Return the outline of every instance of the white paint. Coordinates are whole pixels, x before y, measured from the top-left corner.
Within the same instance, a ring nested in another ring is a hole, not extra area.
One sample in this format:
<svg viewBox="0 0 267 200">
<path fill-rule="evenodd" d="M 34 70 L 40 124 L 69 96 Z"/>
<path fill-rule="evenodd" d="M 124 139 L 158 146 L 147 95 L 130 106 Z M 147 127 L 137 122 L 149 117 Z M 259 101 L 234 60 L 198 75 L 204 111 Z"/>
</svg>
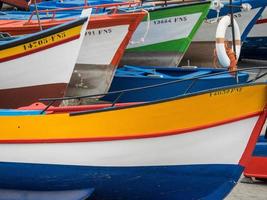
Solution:
<svg viewBox="0 0 267 200">
<path fill-rule="evenodd" d="M 260 24 L 256 24 L 250 32 L 248 36 L 249 37 L 267 37 L 267 23 L 262 23 Z M 265 8 L 265 11 L 264 9 L 262 16 L 258 19 L 267 19 L 267 8 Z"/>
<path fill-rule="evenodd" d="M 216 33 L 216 50 L 218 59 L 221 65 L 226 68 L 230 66 L 231 62 L 226 52 L 225 44 L 221 42 L 217 42 L 217 39 L 221 40 L 220 39 L 225 37 L 226 31 L 231 22 L 230 16 L 224 16 L 220 21 L 217 28 Z M 238 61 L 238 59 L 240 55 L 241 46 L 239 42 L 241 41 L 241 39 L 239 27 L 235 19 L 233 19 L 234 23 L 235 36 L 235 40 L 238 41 L 235 46 L 236 48 L 236 58 Z"/>
<path fill-rule="evenodd" d="M 218 24 L 218 22 L 214 22 L 215 20 L 215 18 L 205 21 L 204 22 L 198 31 L 196 35 L 193 40 L 194 41 L 200 42 L 201 41 L 206 41 L 211 42 L 215 41 L 215 35 Z M 248 25 L 256 15 L 259 11 L 262 8 L 256 8 L 246 12 L 238 12 L 233 15 L 235 15 L 235 19 L 237 22 L 238 23 L 241 35 L 242 35 L 244 31 Z M 225 37 L 227 40 L 231 40 L 231 32 L 229 28 L 227 32 Z"/>
<path fill-rule="evenodd" d="M 200 164 L 237 164 L 239 161 L 258 118 L 258 116 L 210 128 L 196 131 L 190 133 L 168 136 L 142 139 L 122 140 L 102 142 L 96 142 L 49 144 L 44 143 L 38 144 L 0 144 L 0 162 L 7 162 L 39 163 L 52 164 L 82 165 L 89 166 L 146 166 L 169 165 Z"/>
<path fill-rule="evenodd" d="M 59 83 L 69 83 L 78 55 L 87 25 L 88 21 L 82 26 L 81 33 L 79 39 L 74 40 L 34 53 L 18 58 L 5 62 L 0 63 L 0 67 L 1 71 L 0 76 L 0 89 L 7 89 L 25 87 L 40 85 Z"/>
<path fill-rule="evenodd" d="M 79 55 L 77 63 L 80 64 L 86 64 L 105 65 L 109 65 L 114 57 L 119 47 L 128 33 L 129 31 L 129 24 L 125 25 L 123 25 L 107 27 L 103 28 L 95 29 L 91 29 L 86 31 L 86 35 L 84 38 Z"/>
<path fill-rule="evenodd" d="M 164 18 L 153 20 L 150 21 L 150 27 L 147 34 L 146 38 L 143 42 L 139 43 L 129 44 L 127 47 L 127 49 L 144 46 L 164 42 L 181 39 L 188 37 L 194 27 L 199 19 L 202 13 L 193 13 L 195 14 L 188 15 L 184 15 L 172 17 Z M 147 21 L 142 21 L 139 25 L 135 32 L 134 32 L 133 36 L 131 40 L 135 42 L 135 41 L 139 41 L 144 35 L 146 33 L 147 25 Z"/>
</svg>

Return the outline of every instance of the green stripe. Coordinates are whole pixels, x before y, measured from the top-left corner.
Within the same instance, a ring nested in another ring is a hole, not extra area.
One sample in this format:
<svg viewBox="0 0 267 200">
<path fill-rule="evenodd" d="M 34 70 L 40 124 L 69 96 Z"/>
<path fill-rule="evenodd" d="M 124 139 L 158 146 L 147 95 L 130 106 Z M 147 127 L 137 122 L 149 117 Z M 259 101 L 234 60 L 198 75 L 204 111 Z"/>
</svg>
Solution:
<svg viewBox="0 0 267 200">
<path fill-rule="evenodd" d="M 164 18 L 178 16 L 183 15 L 187 15 L 195 13 L 204 12 L 209 9 L 210 5 L 210 2 L 208 2 L 204 4 L 196 4 L 184 6 L 171 6 L 166 9 L 160 9 L 152 11 L 149 11 L 150 15 L 150 20 L 154 20 Z M 143 21 L 145 21 L 148 19 L 146 18 L 145 17 Z"/>
<path fill-rule="evenodd" d="M 150 18 L 151 20 L 164 18 L 176 16 L 187 15 L 197 13 L 202 13 L 199 19 L 194 26 L 188 37 L 180 39 L 168 41 L 160 43 L 143 46 L 134 48 L 127 49 L 126 51 L 129 52 L 172 52 L 185 53 L 187 50 L 191 42 L 197 31 L 200 27 L 207 15 L 209 10 L 210 4 L 211 3 L 207 3 L 205 4 L 204 4 L 189 6 L 178 7 L 160 10 L 154 11 L 150 13 Z"/>
<path fill-rule="evenodd" d="M 175 40 L 159 43 L 135 48 L 127 49 L 127 52 L 183 52 L 183 50 L 189 45 L 187 44 L 191 42 L 189 38 L 184 38 L 182 39 Z"/>
</svg>

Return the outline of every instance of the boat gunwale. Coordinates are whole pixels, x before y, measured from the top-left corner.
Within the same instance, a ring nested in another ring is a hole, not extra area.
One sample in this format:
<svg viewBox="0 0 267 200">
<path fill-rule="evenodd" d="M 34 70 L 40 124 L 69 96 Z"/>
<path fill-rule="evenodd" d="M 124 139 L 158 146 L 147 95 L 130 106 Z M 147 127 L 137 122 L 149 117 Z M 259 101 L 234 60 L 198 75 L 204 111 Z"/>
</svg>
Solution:
<svg viewBox="0 0 267 200">
<path fill-rule="evenodd" d="M 174 136 L 182 134 L 187 134 L 191 132 L 204 130 L 218 126 L 220 126 L 231 123 L 237 122 L 243 120 L 249 119 L 255 117 L 259 117 L 263 114 L 265 113 L 264 110 L 256 112 L 237 117 L 208 124 L 191 127 L 190 128 L 176 129 L 165 131 L 156 132 L 140 133 L 136 133 L 132 135 L 124 136 L 113 136 L 91 137 L 86 137 L 66 138 L 62 138 L 28 139 L 0 139 L 0 144 L 40 144 L 47 143 L 51 144 L 58 143 L 77 143 L 83 142 L 81 143 L 92 142 L 104 142 L 115 141 L 130 140 L 147 139 Z M 10 116 L 13 117 L 20 117 L 18 116 Z M 34 115 L 32 116 L 37 116 L 38 118 L 38 115 Z M 267 103 L 265 106 L 266 107 Z M 51 114 L 54 115 L 56 114 Z M 46 115 L 41 115 L 44 116 Z M 3 116 L 6 117 L 8 116 Z"/>
<path fill-rule="evenodd" d="M 142 106 L 148 106 L 150 105 L 162 103 L 174 101 L 181 99 L 183 99 L 189 97 L 206 94 L 212 92 L 219 91 L 232 88 L 237 88 L 250 86 L 259 85 L 266 85 L 267 87 L 267 81 L 266 83 L 262 82 L 258 83 L 245 83 L 227 86 L 210 89 L 204 90 L 198 92 L 190 93 L 169 98 L 159 100 L 148 102 L 143 102 L 132 105 L 128 105 L 120 107 L 117 107 L 113 106 L 97 110 L 84 111 L 72 112 L 69 113 L 69 116 L 77 116 L 87 114 L 92 114 L 96 113 L 112 111 L 117 110 L 125 109 L 134 108 Z"/>
<path fill-rule="evenodd" d="M 188 2 L 174 3 L 167 3 L 167 5 L 164 4 L 164 0 L 162 3 L 162 4 L 157 5 L 153 7 L 153 6 L 146 8 L 148 9 L 140 7 L 140 10 L 144 9 L 148 11 L 148 12 L 152 12 L 164 10 L 171 9 L 176 9 L 182 7 L 189 7 L 199 5 L 211 4 L 211 1 L 209 0 L 205 0 L 203 1 L 196 1 L 190 2 L 186 3 Z M 164 7 L 158 7 L 162 5 Z M 150 2 L 153 3 L 153 2 L 154 1 Z M 144 6 L 146 6 L 145 3 Z M 130 12 L 129 10 L 128 12 Z"/>
<path fill-rule="evenodd" d="M 25 36 L 20 37 L 13 40 L 9 40 L 9 41 L 3 44 L 0 44 L 0 51 L 3 50 L 4 50 L 17 46 L 30 42 L 36 40 L 49 36 L 56 33 L 71 29 L 71 28 L 76 27 L 80 25 L 83 25 L 84 23 L 87 19 L 87 17 L 83 17 L 75 20 L 66 22 L 66 23 L 53 27 L 49 29 L 46 29 L 40 32 L 35 33 Z"/>
</svg>

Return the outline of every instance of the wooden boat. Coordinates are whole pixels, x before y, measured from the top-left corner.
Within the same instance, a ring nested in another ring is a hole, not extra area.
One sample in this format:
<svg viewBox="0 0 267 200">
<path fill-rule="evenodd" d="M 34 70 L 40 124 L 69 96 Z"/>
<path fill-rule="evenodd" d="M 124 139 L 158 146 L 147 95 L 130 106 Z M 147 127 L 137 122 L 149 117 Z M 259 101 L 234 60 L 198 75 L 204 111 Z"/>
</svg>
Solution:
<svg viewBox="0 0 267 200">
<path fill-rule="evenodd" d="M 128 92 L 124 94 L 119 98 L 119 102 L 143 102 L 163 99 L 208 89 L 230 85 L 245 83 L 248 79 L 249 75 L 247 73 L 239 72 L 236 77 L 232 75 L 225 69 L 203 68 L 183 68 L 145 67 L 124 66 L 123 68 L 119 68 L 115 74 L 113 81 L 110 88 L 109 92 L 121 91 L 136 88 L 146 87 L 153 86 L 143 90 Z M 114 94 L 109 94 L 101 99 L 104 100 L 113 102 L 117 98 L 120 93 L 116 93 Z M 159 85 L 163 84 L 158 87 L 152 87 L 155 85 Z M 170 82 L 174 82 L 171 84 L 165 84 Z"/>
<path fill-rule="evenodd" d="M 206 17 L 210 5 L 210 1 L 177 1 L 173 3 L 156 1 L 156 2 L 145 3 L 141 6 L 137 6 L 128 8 L 121 8 L 120 12 L 131 12 L 144 9 L 148 11 L 148 16 L 143 20 L 134 33 L 120 64 L 121 66 L 126 64 L 140 66 L 146 65 L 147 66 L 177 66 L 182 58 L 198 29 Z M 67 7 L 71 5 L 81 6 L 85 2 L 77 0 L 74 1 L 68 0 L 62 3 L 56 2 L 44 2 L 38 5 L 38 9 L 45 9 L 61 7 Z M 106 3 L 105 0 L 91 0 L 87 2 L 92 5 Z"/>
<path fill-rule="evenodd" d="M 19 116 L 0 116 L 2 133 L 0 137 L 0 186 L 5 189 L 41 191 L 80 190 L 87 188 L 94 188 L 94 198 L 99 199 L 170 199 L 223 199 L 231 190 L 240 176 L 251 154 L 266 118 L 267 86 L 266 82 L 253 83 L 224 87 L 165 100 L 122 107 L 114 107 L 93 111 L 81 111 L 68 113 Z"/>
<path fill-rule="evenodd" d="M 267 60 L 267 13 L 267 9 L 266 7 L 262 15 L 253 28 L 249 34 L 248 37 L 243 44 L 241 54 L 241 58 Z"/>
<path fill-rule="evenodd" d="M 150 6 L 143 6 L 149 13 L 149 19 L 147 16 L 138 27 L 133 36 L 128 46 L 120 64 L 120 65 L 147 66 L 163 66 L 172 67 L 178 65 L 183 57 L 196 33 L 207 15 L 210 5 L 210 1 L 202 1 L 200 2 L 186 2 L 170 5 L 165 5 L 162 1 L 162 5 Z"/>
<path fill-rule="evenodd" d="M 229 1 L 220 1 L 224 4 L 223 8 L 219 9 L 219 18 L 217 18 L 217 14 L 216 7 L 210 11 L 207 17 L 208 18 L 202 25 L 193 40 L 180 65 L 187 65 L 189 61 L 191 65 L 213 66 L 214 55 L 215 37 L 216 29 L 220 18 L 228 14 L 229 12 L 229 6 L 228 8 Z M 248 35 L 250 31 L 256 23 L 257 20 L 261 15 L 264 10 L 267 3 L 266 1 L 258 0 L 238 0 L 233 2 L 233 5 L 239 6 L 241 5 L 248 4 L 252 6 L 251 10 L 246 10 L 239 8 L 235 8 L 234 11 L 235 20 L 236 20 L 239 26 L 241 35 L 241 43 L 245 40 Z M 230 32 L 225 37 L 231 42 L 231 36 Z M 198 49 L 202 49 L 201 51 L 197 51 Z"/>
<path fill-rule="evenodd" d="M 63 97 L 68 83 L 69 83 L 81 45 L 88 22 L 88 14 L 86 18 L 79 19 L 33 34 L 17 38 L 9 37 L 1 38 L 0 45 L 0 66 L 2 71 L 0 74 L 0 108 L 14 108 L 31 103 L 36 102 L 39 98 L 50 97 Z M 85 12 L 91 12 L 91 8 L 90 10 Z"/>
<path fill-rule="evenodd" d="M 86 6 L 90 5 L 90 6 L 107 4 L 120 3 L 124 2 L 121 0 L 64 0 L 58 1 L 54 0 L 52 1 L 43 1 L 37 4 L 38 9 L 41 10 L 53 9 L 62 8 L 78 7 L 82 6 Z M 35 6 L 34 5 L 30 5 L 29 8 L 31 10 L 35 10 Z"/>
<path fill-rule="evenodd" d="M 119 4 L 104 5 L 94 8 L 98 10 L 112 8 L 116 11 L 109 14 L 101 12 L 100 14 L 92 15 L 82 45 L 76 64 L 66 95 L 69 96 L 74 96 L 88 94 L 105 93 L 108 91 L 116 69 L 127 45 L 134 31 L 146 13 L 141 11 L 133 13 L 119 13 L 114 8 L 118 8 L 121 6 L 130 6 L 130 3 L 123 3 Z M 14 35 L 20 35 L 35 32 L 39 30 L 39 25 L 37 20 L 31 19 L 31 13 L 24 12 L 20 12 L 23 19 L 19 20 L 0 20 L 0 31 L 4 31 Z M 48 12 L 52 12 L 52 19 L 50 14 L 48 20 L 46 14 L 48 11 L 40 11 L 40 13 L 44 13 L 46 20 L 41 20 L 42 27 L 45 29 L 65 22 L 77 17 L 78 12 L 74 12 L 71 17 L 71 19 L 67 13 L 68 18 L 62 18 L 56 19 L 58 13 L 60 17 L 60 12 L 69 13 L 71 9 L 61 9 Z M 2 16 L 6 19 L 8 14 Z M 10 17 L 12 18 L 13 14 Z"/>
<path fill-rule="evenodd" d="M 260 136 L 258 140 L 252 156 L 249 161 L 245 168 L 244 173 L 244 174 L 246 177 L 255 178 L 261 180 L 267 181 L 267 167 L 266 169 L 267 163 L 267 144 L 266 129 L 265 131 L 265 135 Z"/>
<path fill-rule="evenodd" d="M 0 5 L 1 3 L 1 2 L 7 4 L 21 9 L 25 9 L 25 10 L 29 8 L 29 4 L 31 4 L 26 0 L 0 0 Z M 40 0 L 36 0 L 37 3 L 42 1 Z"/>
</svg>

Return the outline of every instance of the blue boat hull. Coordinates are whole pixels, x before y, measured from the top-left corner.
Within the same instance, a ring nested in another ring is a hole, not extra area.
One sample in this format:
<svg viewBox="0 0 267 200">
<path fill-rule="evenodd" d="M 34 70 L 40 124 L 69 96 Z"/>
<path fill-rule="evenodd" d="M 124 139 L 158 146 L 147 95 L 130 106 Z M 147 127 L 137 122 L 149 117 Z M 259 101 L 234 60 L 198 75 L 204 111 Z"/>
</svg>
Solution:
<svg viewBox="0 0 267 200">
<path fill-rule="evenodd" d="M 242 58 L 252 59 L 267 60 L 267 37 L 255 37 L 251 38 L 247 38 L 245 42 L 244 42 L 242 46 L 241 57 Z"/>
<path fill-rule="evenodd" d="M 188 80 L 171 84 L 165 85 L 158 87 L 151 88 L 143 90 L 137 90 L 130 92 L 123 93 L 123 95 L 119 98 L 118 102 L 141 102 L 159 100 L 163 99 L 177 96 L 182 95 L 187 93 L 191 93 L 203 90 L 236 84 L 236 80 L 235 77 L 227 73 L 219 75 L 212 76 L 195 80 Z M 158 68 L 154 68 L 159 72 L 163 74 L 163 78 L 143 74 L 142 76 L 137 73 L 133 72 L 133 74 L 125 73 L 125 74 L 118 72 L 115 75 L 109 91 L 111 92 L 129 89 L 148 86 L 165 83 L 177 80 L 177 81 L 181 80 L 214 73 L 222 72 L 223 70 L 214 69 L 210 68 L 188 69 L 176 68 Z M 119 93 L 117 94 L 110 94 L 105 96 L 102 100 L 110 101 L 114 101 L 118 97 Z M 248 78 L 248 74 L 242 73 L 238 75 L 239 79 L 239 83 L 244 83 Z"/>
<path fill-rule="evenodd" d="M 173 166 L 133 167 L 96 167 L 76 166 L 56 165 L 34 164 L 8 163 L 0 162 L 0 188 L 5 189 L 31 190 L 46 191 L 92 188 L 96 189 L 93 195 L 96 200 L 105 199 L 139 199 L 175 200 L 180 199 L 223 199 L 231 190 L 236 183 L 243 169 L 240 165 L 224 165 L 216 164 Z"/>
<path fill-rule="evenodd" d="M 265 136 L 260 136 L 254 150 L 253 155 L 254 156 L 263 157 L 267 157 L 267 138 L 263 137 Z"/>
</svg>

